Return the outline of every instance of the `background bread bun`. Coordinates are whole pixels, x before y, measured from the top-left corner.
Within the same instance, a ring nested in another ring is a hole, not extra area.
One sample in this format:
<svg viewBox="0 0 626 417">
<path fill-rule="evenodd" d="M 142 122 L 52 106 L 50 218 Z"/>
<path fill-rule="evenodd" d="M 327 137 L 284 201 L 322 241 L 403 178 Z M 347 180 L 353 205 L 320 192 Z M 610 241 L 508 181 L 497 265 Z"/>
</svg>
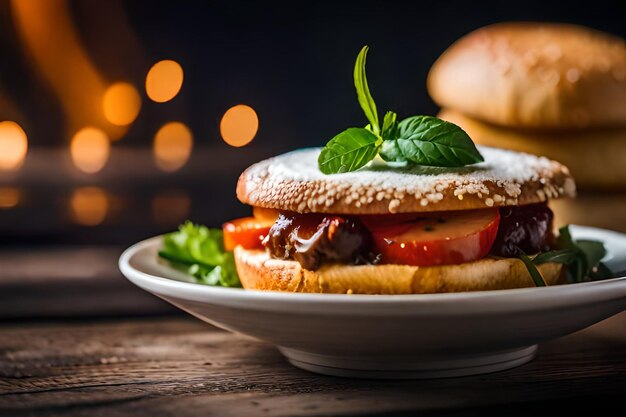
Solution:
<svg viewBox="0 0 626 417">
<path fill-rule="evenodd" d="M 297 261 L 272 259 L 266 251 L 244 249 L 240 246 L 235 249 L 235 260 L 239 277 L 245 289 L 297 292 L 321 293 L 376 294 L 402 294 L 437 293 L 505 289 L 535 286 L 527 270 L 519 259 L 495 259 L 487 258 L 474 262 L 457 265 L 426 267 L 419 267 L 404 265 L 327 265 L 316 271 L 304 270 Z M 548 286 L 560 283 L 561 264 L 549 263 L 538 267 Z"/>
<path fill-rule="evenodd" d="M 259 162 L 251 166 L 242 173 L 237 184 L 237 196 L 241 202 L 258 207 L 305 213 L 309 212 L 360 215 L 476 209 L 488 207 L 537 203 L 552 198 L 575 195 L 575 184 L 566 167 L 557 162 L 527 154 L 500 149 L 481 147 L 480 151 L 486 160 L 482 163 L 455 169 L 447 168 L 418 166 L 405 169 L 392 168 L 383 163 L 370 165 L 356 172 L 326 175 L 318 169 L 317 161 L 320 149 L 314 148 L 295 151 Z"/>
<path fill-rule="evenodd" d="M 499 23 L 481 28 L 463 37 L 447 49 L 431 68 L 427 83 L 430 95 L 439 106 L 453 109 L 479 120 L 510 127 L 541 128 L 590 127 L 626 126 L 626 50 L 624 39 L 580 26 L 565 24 L 523 23 Z"/>
<path fill-rule="evenodd" d="M 553 131 L 507 128 L 479 121 L 453 110 L 443 109 L 438 117 L 456 124 L 463 128 L 477 144 L 498 147 L 545 156 L 560 161 L 568 167 L 580 188 L 595 189 L 619 189 L 626 190 L 626 128 L 584 129 Z"/>
</svg>

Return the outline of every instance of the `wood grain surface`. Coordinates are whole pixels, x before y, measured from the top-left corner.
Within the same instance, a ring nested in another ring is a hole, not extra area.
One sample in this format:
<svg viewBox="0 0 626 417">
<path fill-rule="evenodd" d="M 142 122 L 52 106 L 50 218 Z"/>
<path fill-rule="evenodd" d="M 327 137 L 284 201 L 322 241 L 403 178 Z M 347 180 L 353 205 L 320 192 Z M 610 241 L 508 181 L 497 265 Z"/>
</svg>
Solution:
<svg viewBox="0 0 626 417">
<path fill-rule="evenodd" d="M 0 320 L 31 318 L 61 318 L 95 316 L 118 316 L 160 314 L 174 314 L 180 312 L 167 303 L 133 285 L 123 277 L 118 268 L 117 261 L 124 248 L 116 246 L 87 246 L 51 247 L 6 250 L 0 251 Z"/>
<path fill-rule="evenodd" d="M 524 415 L 557 407 L 562 412 L 575 413 L 588 408 L 598 412 L 617 406 L 617 415 L 623 415 L 626 410 L 623 399 L 626 392 L 626 313 L 622 313 L 578 333 L 541 345 L 538 357 L 530 363 L 508 371 L 472 377 L 409 381 L 354 380 L 320 376 L 297 369 L 288 364 L 272 346 L 241 336 L 225 332 L 190 318 L 154 318 L 94 321 L 21 323 L 4 324 L 0 328 L 0 415 L 5 416 L 198 416 L 219 416 L 406 415 L 418 411 L 430 415 Z"/>
</svg>

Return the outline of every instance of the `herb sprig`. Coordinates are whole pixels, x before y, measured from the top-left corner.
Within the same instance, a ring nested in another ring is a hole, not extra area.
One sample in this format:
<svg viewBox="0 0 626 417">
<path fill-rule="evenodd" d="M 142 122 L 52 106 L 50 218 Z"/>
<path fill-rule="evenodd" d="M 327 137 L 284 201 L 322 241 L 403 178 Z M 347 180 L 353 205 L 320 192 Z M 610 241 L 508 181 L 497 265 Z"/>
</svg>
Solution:
<svg viewBox="0 0 626 417">
<path fill-rule="evenodd" d="M 370 92 L 365 69 L 368 46 L 364 46 L 356 58 L 353 77 L 358 101 L 369 123 L 363 128 L 355 127 L 349 128 L 332 138 L 321 151 L 318 160 L 319 169 L 326 174 L 350 172 L 360 169 L 372 160 L 378 155 L 387 162 L 444 167 L 459 167 L 480 162 L 484 160 L 469 136 L 458 125 L 430 116 L 413 116 L 398 122 L 396 113 L 392 111 L 386 112 L 381 127 L 376 104 Z"/>
<path fill-rule="evenodd" d="M 606 250 L 602 242 L 593 240 L 574 240 L 571 235 L 568 224 L 559 229 L 559 236 L 556 243 L 556 250 L 541 253 L 531 258 L 520 250 L 519 257 L 524 263 L 536 286 L 547 286 L 537 267 L 539 265 L 545 263 L 559 263 L 564 265 L 567 281 L 569 283 L 575 283 L 599 280 L 612 278 L 613 274 L 605 264 L 601 262 L 602 258 L 606 255 Z"/>
</svg>

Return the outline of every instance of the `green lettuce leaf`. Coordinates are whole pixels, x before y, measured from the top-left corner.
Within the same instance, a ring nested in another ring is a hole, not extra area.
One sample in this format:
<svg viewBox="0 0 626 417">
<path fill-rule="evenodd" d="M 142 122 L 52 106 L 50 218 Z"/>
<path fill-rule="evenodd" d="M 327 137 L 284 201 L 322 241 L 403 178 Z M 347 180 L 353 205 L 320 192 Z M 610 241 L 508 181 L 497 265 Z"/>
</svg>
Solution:
<svg viewBox="0 0 626 417">
<path fill-rule="evenodd" d="M 213 229 L 187 221 L 179 227 L 178 231 L 166 234 L 163 238 L 163 247 L 158 253 L 160 257 L 169 261 L 171 265 L 186 272 L 196 278 L 197 282 L 209 285 L 232 287 L 242 287 L 236 271 L 233 254 L 224 250 L 222 230 L 218 229 Z"/>
</svg>

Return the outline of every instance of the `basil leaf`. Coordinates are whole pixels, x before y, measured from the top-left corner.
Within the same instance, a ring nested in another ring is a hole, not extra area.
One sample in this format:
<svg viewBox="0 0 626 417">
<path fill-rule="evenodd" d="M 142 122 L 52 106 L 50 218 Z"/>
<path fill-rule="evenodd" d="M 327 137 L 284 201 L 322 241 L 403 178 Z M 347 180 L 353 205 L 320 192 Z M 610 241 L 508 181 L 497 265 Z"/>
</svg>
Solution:
<svg viewBox="0 0 626 417">
<path fill-rule="evenodd" d="M 556 247 L 563 250 L 572 250 L 576 252 L 576 256 L 571 262 L 567 264 L 566 273 L 568 283 L 574 283 L 605 279 L 613 277 L 613 273 L 600 261 L 606 254 L 606 250 L 602 242 L 591 240 L 574 240 L 569 230 L 569 225 L 559 228 L 559 235 L 556 243 Z"/>
<path fill-rule="evenodd" d="M 378 138 L 375 134 L 364 128 L 349 128 L 336 136 L 328 142 L 319 155 L 318 162 L 319 169 L 326 174 L 342 173 L 354 171 L 362 167 L 374 158 L 379 151 L 382 140 Z"/>
<path fill-rule="evenodd" d="M 536 266 L 530 258 L 524 253 L 520 251 L 519 257 L 525 265 L 536 287 L 541 287 L 546 286 L 545 281 Z"/>
<path fill-rule="evenodd" d="M 400 150 L 398 146 L 398 140 L 385 140 L 382 144 L 380 152 L 380 155 L 382 159 L 388 162 L 408 162 L 407 160 Z"/>
<path fill-rule="evenodd" d="M 590 270 L 586 257 L 582 253 L 573 239 L 569 230 L 569 225 L 565 225 L 559 229 L 559 235 L 557 239 L 556 246 L 559 249 L 565 249 L 577 251 L 577 256 L 566 268 L 566 277 L 568 283 L 576 283 L 583 282 L 588 280 L 588 273 Z"/>
<path fill-rule="evenodd" d="M 600 267 L 600 261 L 606 254 L 606 250 L 602 242 L 589 240 L 583 240 L 573 241 L 567 228 L 565 240 L 570 242 L 576 246 L 578 253 L 578 257 L 574 263 L 570 265 L 567 271 L 567 278 L 569 283 L 585 282 L 597 279 L 603 279 L 613 276 L 606 266 L 602 265 L 602 272 L 594 274 Z"/>
<path fill-rule="evenodd" d="M 397 125 L 398 127 L 397 118 L 397 114 L 389 110 L 385 115 L 383 122 L 382 133 L 382 138 L 388 141 L 396 139 L 397 133 Z"/>
<path fill-rule="evenodd" d="M 398 125 L 398 148 L 407 160 L 420 165 L 447 167 L 459 167 L 484 161 L 468 134 L 455 124 L 430 116 L 414 116 L 403 120 Z"/>
<path fill-rule="evenodd" d="M 550 262 L 564 264 L 568 282 L 571 283 L 582 282 L 586 280 L 588 274 L 587 269 L 587 263 L 583 253 L 578 249 L 564 249 L 540 253 L 531 260 L 536 265 Z"/>
<path fill-rule="evenodd" d="M 361 50 L 356 59 L 354 70 L 354 83 L 356 88 L 358 101 L 371 125 L 373 133 L 377 135 L 380 133 L 380 127 L 376 105 L 371 95 L 368 84 L 365 70 L 366 58 L 369 47 L 366 45 Z"/>
<path fill-rule="evenodd" d="M 552 251 L 541 253 L 534 257 L 532 260 L 535 265 L 552 262 L 555 263 L 565 264 L 569 264 L 575 261 L 579 255 L 579 252 L 573 249 L 563 249 L 565 250 Z"/>
<path fill-rule="evenodd" d="M 569 225 L 565 225 L 559 229 L 559 234 L 557 238 L 556 246 L 561 249 L 578 249 L 576 244 L 572 238 L 569 229 Z"/>
<path fill-rule="evenodd" d="M 577 240 L 576 244 L 580 250 L 585 256 L 587 260 L 588 265 L 592 268 L 598 265 L 605 256 L 607 252 L 602 242 L 598 241 L 590 240 Z"/>
<path fill-rule="evenodd" d="M 469 137 L 461 128 L 449 122 L 431 116 L 415 116 L 398 123 L 396 112 L 386 111 L 381 129 L 376 105 L 369 89 L 366 72 L 366 61 L 369 48 L 366 44 L 361 50 L 356 58 L 353 75 L 358 101 L 369 122 L 363 129 L 351 128 L 334 137 L 322 151 L 318 159 L 318 166 L 321 172 L 328 174 L 354 171 L 365 165 L 379 153 L 383 160 L 405 166 L 412 162 L 422 165 L 445 167 L 458 167 L 483 161 L 482 157 Z"/>
</svg>

